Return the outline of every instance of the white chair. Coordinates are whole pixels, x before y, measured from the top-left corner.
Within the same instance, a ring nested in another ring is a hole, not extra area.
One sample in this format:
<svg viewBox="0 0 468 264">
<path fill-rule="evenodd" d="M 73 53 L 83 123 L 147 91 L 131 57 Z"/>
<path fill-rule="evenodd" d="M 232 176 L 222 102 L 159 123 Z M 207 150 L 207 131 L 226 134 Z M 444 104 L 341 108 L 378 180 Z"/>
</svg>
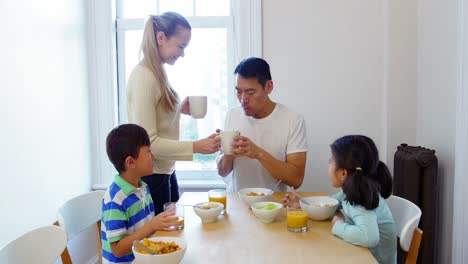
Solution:
<svg viewBox="0 0 468 264">
<path fill-rule="evenodd" d="M 422 237 L 422 231 L 418 227 L 419 222 L 422 214 L 420 208 L 410 201 L 400 197 L 393 195 L 386 199 L 386 201 L 391 211 L 396 224 L 397 235 L 400 239 L 400 245 L 402 249 L 408 253 L 406 260 L 406 264 L 412 263 L 416 263 L 418 253 L 420 244 Z"/>
<path fill-rule="evenodd" d="M 73 198 L 65 202 L 58 210 L 58 224 L 66 230 L 68 241 L 69 241 L 76 237 L 82 231 L 94 225 L 96 232 L 97 249 L 100 260 L 102 260 L 101 231 L 100 225 L 102 213 L 102 199 L 106 191 L 92 191 Z M 67 264 L 72 263 L 68 250 L 66 248 L 63 255 L 62 253 L 62 263 Z"/>
<path fill-rule="evenodd" d="M 51 225 L 35 229 L 10 242 L 0 250 L 0 263 L 17 264 L 46 263 L 53 263 L 61 255 L 67 244 L 66 232 L 60 227 Z"/>
</svg>

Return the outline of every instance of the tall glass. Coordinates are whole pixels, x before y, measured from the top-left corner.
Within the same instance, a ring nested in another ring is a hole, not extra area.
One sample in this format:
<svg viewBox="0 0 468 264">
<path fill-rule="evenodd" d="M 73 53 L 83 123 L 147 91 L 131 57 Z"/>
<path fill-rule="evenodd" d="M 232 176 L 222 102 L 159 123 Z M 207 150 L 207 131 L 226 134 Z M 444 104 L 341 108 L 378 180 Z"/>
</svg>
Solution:
<svg viewBox="0 0 468 264">
<path fill-rule="evenodd" d="M 227 213 L 227 194 L 226 190 L 222 189 L 212 189 L 214 190 L 209 190 L 208 193 L 209 202 L 219 202 L 223 204 L 224 206 L 222 213 L 223 215 L 226 211 Z"/>
<path fill-rule="evenodd" d="M 165 203 L 163 207 L 165 212 L 175 212 L 178 217 L 178 225 L 170 227 L 172 229 L 179 230 L 184 229 L 184 206 L 175 202 L 167 202 L 169 203 Z"/>
<path fill-rule="evenodd" d="M 292 232 L 306 232 L 308 229 L 308 216 L 306 212 L 305 212 L 300 208 L 294 208 L 288 207 L 287 210 L 287 229 Z"/>
</svg>

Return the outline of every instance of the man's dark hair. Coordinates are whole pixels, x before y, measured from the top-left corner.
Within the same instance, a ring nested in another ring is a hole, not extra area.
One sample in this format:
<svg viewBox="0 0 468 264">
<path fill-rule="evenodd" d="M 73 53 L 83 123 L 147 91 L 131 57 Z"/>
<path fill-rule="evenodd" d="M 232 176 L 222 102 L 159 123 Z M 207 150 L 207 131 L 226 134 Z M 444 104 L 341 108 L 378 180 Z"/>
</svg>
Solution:
<svg viewBox="0 0 468 264">
<path fill-rule="evenodd" d="M 272 80 L 270 71 L 270 67 L 268 63 L 263 59 L 254 57 L 251 57 L 246 59 L 239 63 L 234 72 L 234 74 L 237 74 L 244 78 L 256 78 L 259 84 L 261 84 L 264 88 L 267 81 Z"/>
<path fill-rule="evenodd" d="M 150 146 L 150 142 L 148 134 L 145 129 L 137 125 L 133 124 L 123 124 L 113 129 L 108 135 L 106 141 L 106 151 L 109 159 L 112 163 L 118 172 L 121 173 L 126 170 L 125 166 L 125 162 L 126 158 L 130 156 L 136 159 L 138 158 L 139 151 L 141 147 L 146 146 Z"/>
</svg>

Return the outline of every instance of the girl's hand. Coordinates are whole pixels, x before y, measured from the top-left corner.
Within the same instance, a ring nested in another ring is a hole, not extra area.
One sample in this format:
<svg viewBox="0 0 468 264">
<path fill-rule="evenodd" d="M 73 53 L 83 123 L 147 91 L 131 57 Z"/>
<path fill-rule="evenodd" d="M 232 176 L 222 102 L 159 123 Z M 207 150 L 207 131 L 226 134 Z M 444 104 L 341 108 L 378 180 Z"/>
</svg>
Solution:
<svg viewBox="0 0 468 264">
<path fill-rule="evenodd" d="M 180 111 L 182 114 L 188 115 L 191 115 L 190 110 L 190 106 L 188 97 L 187 97 L 182 101 Z"/>
<path fill-rule="evenodd" d="M 293 195 L 289 196 L 287 193 L 283 199 L 283 203 L 284 207 L 295 208 L 300 208 L 300 206 L 298 198 Z"/>
<path fill-rule="evenodd" d="M 336 222 L 341 221 L 343 221 L 343 219 L 337 216 L 334 216 L 332 220 L 332 229 L 333 227 L 334 226 Z"/>
<path fill-rule="evenodd" d="M 170 227 L 178 225 L 178 216 L 175 215 L 175 212 L 163 212 L 155 216 L 151 221 L 152 225 L 155 231 L 158 230 L 163 230 L 168 231 L 173 230 L 168 227 Z"/>
</svg>

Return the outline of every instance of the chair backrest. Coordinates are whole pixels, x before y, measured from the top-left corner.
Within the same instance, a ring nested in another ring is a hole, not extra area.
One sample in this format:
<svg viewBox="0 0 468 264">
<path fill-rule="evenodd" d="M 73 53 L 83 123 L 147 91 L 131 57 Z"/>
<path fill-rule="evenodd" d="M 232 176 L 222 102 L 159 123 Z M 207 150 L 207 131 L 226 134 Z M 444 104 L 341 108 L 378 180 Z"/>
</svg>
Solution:
<svg viewBox="0 0 468 264">
<path fill-rule="evenodd" d="M 102 201 L 105 191 L 92 191 L 73 198 L 65 202 L 58 210 L 58 219 L 59 225 L 65 229 L 69 240 L 73 239 L 78 234 L 87 228 L 101 220 L 102 212 Z"/>
<path fill-rule="evenodd" d="M 58 214 L 58 224 L 66 230 L 68 241 L 69 241 L 76 237 L 82 231 L 94 225 L 96 232 L 96 242 L 98 246 L 97 251 L 100 259 L 102 259 L 101 242 L 101 233 L 100 224 L 102 213 L 102 199 L 106 191 L 93 191 L 78 196 L 66 201 L 63 205 L 59 207 Z M 62 262 L 65 264 L 71 263 L 71 256 L 66 248 L 62 256 Z"/>
<path fill-rule="evenodd" d="M 416 264 L 419 252 L 420 245 L 422 238 L 423 232 L 421 229 L 417 228 L 416 228 L 413 234 L 413 239 L 412 237 L 411 245 L 408 252 L 406 259 L 405 264 Z"/>
<path fill-rule="evenodd" d="M 386 199 L 386 201 L 391 211 L 396 224 L 397 234 L 400 239 L 400 246 L 404 251 L 408 252 L 410 247 L 414 232 L 418 225 L 422 214 L 420 208 L 410 201 L 400 197 L 393 195 Z"/>
<path fill-rule="evenodd" d="M 58 258 L 65 248 L 67 244 L 67 239 L 66 232 L 60 227 L 51 225 L 39 228 L 33 230 L 12 241 L 2 248 L 0 250 L 0 263 L 17 264 L 44 263 L 53 263 Z"/>
</svg>

